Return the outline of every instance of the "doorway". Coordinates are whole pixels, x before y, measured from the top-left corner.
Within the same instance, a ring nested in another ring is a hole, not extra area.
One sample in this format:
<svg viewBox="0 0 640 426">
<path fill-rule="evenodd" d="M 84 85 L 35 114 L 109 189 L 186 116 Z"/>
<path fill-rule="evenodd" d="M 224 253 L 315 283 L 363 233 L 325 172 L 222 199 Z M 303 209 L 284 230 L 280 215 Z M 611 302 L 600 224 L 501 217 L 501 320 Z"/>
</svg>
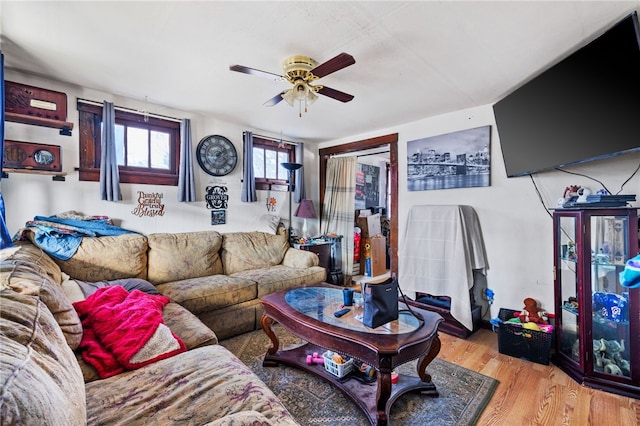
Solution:
<svg viewBox="0 0 640 426">
<path fill-rule="evenodd" d="M 320 197 L 320 216 L 322 219 L 326 184 L 326 172 L 327 160 L 334 155 L 349 153 L 355 153 L 381 147 L 388 147 L 389 151 L 389 180 L 390 200 L 389 204 L 390 214 L 390 234 L 389 238 L 390 258 L 390 272 L 397 274 L 398 254 L 398 133 L 378 137 L 320 149 L 319 151 Z"/>
</svg>

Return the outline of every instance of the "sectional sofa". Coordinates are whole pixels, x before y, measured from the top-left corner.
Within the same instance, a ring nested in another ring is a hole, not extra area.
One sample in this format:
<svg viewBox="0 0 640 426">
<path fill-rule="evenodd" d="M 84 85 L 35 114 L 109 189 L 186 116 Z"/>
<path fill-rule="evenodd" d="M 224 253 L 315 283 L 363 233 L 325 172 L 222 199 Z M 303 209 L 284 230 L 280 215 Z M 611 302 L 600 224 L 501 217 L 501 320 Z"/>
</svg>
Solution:
<svg viewBox="0 0 640 426">
<path fill-rule="evenodd" d="M 196 316 L 222 339 L 257 329 L 262 310 L 258 299 L 266 294 L 292 287 L 326 281 L 326 270 L 318 265 L 319 261 L 316 254 L 290 248 L 285 233 L 246 232 L 222 233 L 214 231 L 179 233 L 155 233 L 147 236 L 134 233 L 115 236 L 84 238 L 76 253 L 68 260 L 53 259 L 72 280 L 78 282 L 93 282 L 131 278 L 138 278 L 150 281 L 158 291 L 184 307 Z"/>
<path fill-rule="evenodd" d="M 289 248 L 286 236 L 255 232 L 222 234 L 212 231 L 204 232 L 142 235 L 133 233 L 106 237 L 85 237 L 75 254 L 68 260 L 55 259 L 29 241 L 18 241 L 15 247 L 1 251 L 0 286 L 0 424 L 95 425 L 134 424 L 227 425 L 296 425 L 296 421 L 266 385 L 232 354 L 217 343 L 218 339 L 257 329 L 261 312 L 259 299 L 263 294 L 300 285 L 324 281 L 326 275 L 315 254 Z M 147 291 L 161 306 L 162 322 L 171 333 L 165 335 L 165 343 L 174 345 L 170 356 L 160 355 L 150 361 L 131 361 L 131 366 L 107 376 L 83 355 L 87 333 L 82 326 L 87 318 L 80 307 L 99 296 L 109 294 L 128 283 L 134 283 L 129 296 Z M 142 282 L 154 291 L 135 286 Z"/>
</svg>

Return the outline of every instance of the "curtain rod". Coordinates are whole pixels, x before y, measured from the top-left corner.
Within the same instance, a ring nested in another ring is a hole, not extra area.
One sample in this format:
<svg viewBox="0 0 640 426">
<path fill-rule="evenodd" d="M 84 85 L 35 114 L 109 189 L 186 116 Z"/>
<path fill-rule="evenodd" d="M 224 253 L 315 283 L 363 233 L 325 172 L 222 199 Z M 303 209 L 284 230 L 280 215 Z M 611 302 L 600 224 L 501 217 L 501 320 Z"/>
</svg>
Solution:
<svg viewBox="0 0 640 426">
<path fill-rule="evenodd" d="M 280 139 L 268 136 L 253 133 L 253 135 L 261 138 L 264 139 L 275 142 L 280 142 L 295 146 L 301 144 L 298 142 L 288 141 L 281 138 Z"/>
<path fill-rule="evenodd" d="M 332 154 L 330 157 L 354 157 L 358 158 L 362 157 L 378 155 L 383 154 L 390 153 L 390 150 L 386 150 L 384 151 L 380 151 L 362 154 L 359 154 L 360 151 L 358 151 L 343 153 Z"/>
<path fill-rule="evenodd" d="M 114 106 L 114 109 L 125 112 L 127 112 L 150 117 L 166 120 L 177 122 L 181 122 L 181 119 L 176 118 L 162 115 L 145 112 L 141 112 L 141 111 L 129 108 Z M 80 98 L 77 98 L 78 102 L 79 102 L 96 106 L 103 106 L 103 103 Z"/>
<path fill-rule="evenodd" d="M 361 154 L 355 156 L 359 157 L 364 157 L 369 156 L 382 154 L 386 153 L 390 153 L 390 150 L 385 150 L 387 151 L 372 152 L 374 153 Z"/>
</svg>

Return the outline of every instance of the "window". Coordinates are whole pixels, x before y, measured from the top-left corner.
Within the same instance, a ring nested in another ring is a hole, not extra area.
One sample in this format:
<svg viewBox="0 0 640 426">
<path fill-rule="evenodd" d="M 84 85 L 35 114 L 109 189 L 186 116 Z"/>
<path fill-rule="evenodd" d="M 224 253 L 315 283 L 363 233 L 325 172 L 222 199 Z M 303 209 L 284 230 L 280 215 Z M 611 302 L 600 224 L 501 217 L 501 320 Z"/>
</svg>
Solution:
<svg viewBox="0 0 640 426">
<path fill-rule="evenodd" d="M 287 187 L 288 171 L 280 165 L 284 162 L 295 162 L 295 146 L 287 143 L 279 144 L 278 142 L 254 136 L 253 141 L 253 166 L 256 190 L 275 190 L 286 191 Z"/>
<path fill-rule="evenodd" d="M 180 139 L 180 122 L 154 117 L 149 117 L 147 122 L 142 115 L 116 109 L 116 155 L 119 168 L 120 182 L 177 186 L 178 180 Z M 99 181 L 100 172 L 101 144 L 102 107 L 78 101 L 80 128 L 80 181 Z"/>
</svg>

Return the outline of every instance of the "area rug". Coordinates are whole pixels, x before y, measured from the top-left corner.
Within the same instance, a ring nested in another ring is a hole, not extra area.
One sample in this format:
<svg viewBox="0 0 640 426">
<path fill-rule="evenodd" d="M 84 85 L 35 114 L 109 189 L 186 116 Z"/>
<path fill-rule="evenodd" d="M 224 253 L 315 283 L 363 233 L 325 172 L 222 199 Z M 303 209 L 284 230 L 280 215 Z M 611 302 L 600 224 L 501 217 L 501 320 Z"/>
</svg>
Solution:
<svg viewBox="0 0 640 426">
<path fill-rule="evenodd" d="M 355 404 L 342 394 L 337 388 L 310 374 L 287 366 L 263 367 L 261 362 L 271 342 L 262 330 L 259 330 L 221 341 L 220 344 L 230 350 L 256 373 L 279 398 L 300 424 L 307 426 L 360 425 L 365 426 L 369 424 L 366 417 Z M 394 403 L 390 412 L 389 424 L 394 426 L 407 425 L 467 426 L 476 424 L 480 415 L 493 395 L 498 382 L 494 379 L 436 358 L 427 368 L 439 393 L 438 397 L 421 396 L 413 393 L 405 394 Z M 274 329 L 279 338 L 281 349 L 296 347 L 305 343 L 276 324 Z M 415 361 L 400 366 L 397 371 L 406 374 L 417 376 Z"/>
</svg>

